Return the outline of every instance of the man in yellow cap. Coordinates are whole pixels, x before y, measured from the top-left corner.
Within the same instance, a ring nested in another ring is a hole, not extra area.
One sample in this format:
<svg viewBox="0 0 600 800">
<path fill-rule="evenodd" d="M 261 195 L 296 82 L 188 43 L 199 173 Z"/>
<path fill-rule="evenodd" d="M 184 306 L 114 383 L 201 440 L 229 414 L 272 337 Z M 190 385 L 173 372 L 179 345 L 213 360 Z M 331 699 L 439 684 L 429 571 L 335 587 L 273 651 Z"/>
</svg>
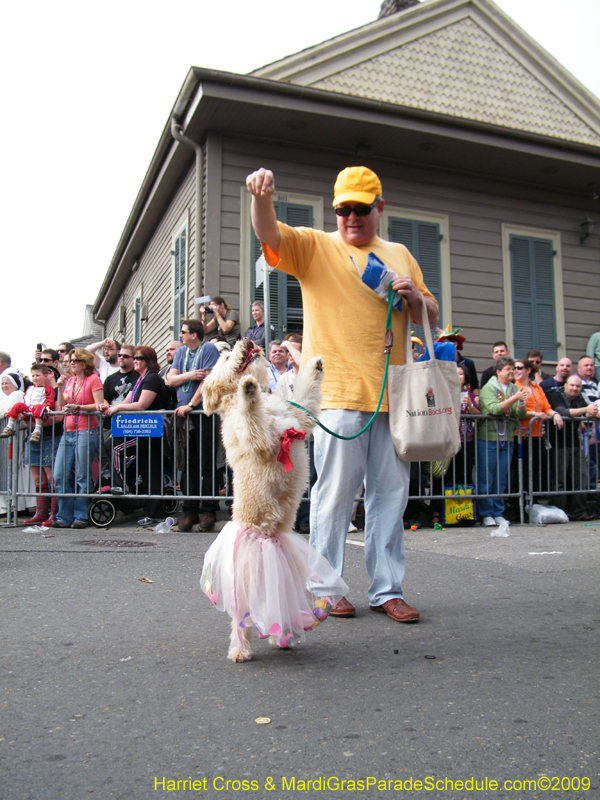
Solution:
<svg viewBox="0 0 600 800">
<path fill-rule="evenodd" d="M 431 327 L 438 322 L 437 303 L 425 286 L 419 265 L 404 246 L 380 239 L 377 234 L 385 203 L 378 176 L 366 167 L 348 167 L 338 175 L 333 192 L 338 230 L 328 233 L 308 228 L 293 228 L 278 222 L 273 202 L 274 178 L 272 171 L 261 168 L 247 177 L 247 186 L 252 196 L 252 222 L 269 264 L 300 279 L 304 312 L 303 363 L 315 355 L 323 356 L 325 372 L 321 420 L 331 430 L 348 437 L 362 429 L 376 409 L 384 376 L 385 360 L 384 349 L 387 303 L 361 281 L 370 251 L 399 276 L 391 286 L 403 299 L 403 312 L 393 311 L 394 342 L 390 364 L 403 364 L 406 315 L 409 310 L 413 322 L 420 325 L 424 297 Z M 356 492 L 365 479 L 365 560 L 371 583 L 368 593 L 370 607 L 400 622 L 418 622 L 420 612 L 404 603 L 401 585 L 405 569 L 403 534 L 403 514 L 407 503 L 410 465 L 398 459 L 389 432 L 387 393 L 374 423 L 362 436 L 345 442 L 315 428 L 315 461 L 318 477 L 311 493 L 311 543 L 342 576 L 346 535 Z M 331 612 L 333 616 L 353 616 L 356 608 L 344 597 Z M 352 319 L 353 337 L 345 336 L 344 325 Z"/>
</svg>

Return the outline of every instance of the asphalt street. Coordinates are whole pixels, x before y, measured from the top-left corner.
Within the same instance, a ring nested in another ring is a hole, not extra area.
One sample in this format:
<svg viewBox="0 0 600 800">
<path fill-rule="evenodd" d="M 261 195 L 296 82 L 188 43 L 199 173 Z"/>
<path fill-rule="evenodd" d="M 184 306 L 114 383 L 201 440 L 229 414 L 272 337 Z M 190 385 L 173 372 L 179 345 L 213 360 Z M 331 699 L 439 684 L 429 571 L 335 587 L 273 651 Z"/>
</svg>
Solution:
<svg viewBox="0 0 600 800">
<path fill-rule="evenodd" d="M 345 577 L 358 615 L 352 619 L 327 619 L 301 646 L 287 652 L 257 642 L 254 661 L 235 665 L 226 660 L 229 620 L 213 608 L 199 587 L 203 556 L 216 534 L 153 534 L 130 522 L 107 530 L 51 531 L 52 539 L 10 528 L 0 531 L 2 622 L 2 712 L 0 718 L 0 799 L 5 800 L 146 800 L 159 797 L 264 798 L 600 798 L 599 607 L 600 526 L 582 523 L 542 527 L 512 526 L 510 538 L 494 538 L 485 528 L 407 531 L 405 598 L 422 612 L 420 625 L 399 624 L 368 609 L 362 535 L 353 534 L 346 549 Z"/>
</svg>

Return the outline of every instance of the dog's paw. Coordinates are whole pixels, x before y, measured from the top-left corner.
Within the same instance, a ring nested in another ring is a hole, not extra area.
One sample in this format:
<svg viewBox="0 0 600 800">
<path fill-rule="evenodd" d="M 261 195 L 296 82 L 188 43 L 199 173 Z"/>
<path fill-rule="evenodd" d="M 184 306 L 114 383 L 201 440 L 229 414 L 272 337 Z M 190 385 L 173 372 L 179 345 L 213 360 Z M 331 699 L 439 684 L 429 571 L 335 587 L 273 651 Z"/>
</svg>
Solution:
<svg viewBox="0 0 600 800">
<path fill-rule="evenodd" d="M 230 648 L 227 655 L 228 659 L 235 663 L 241 663 L 252 659 L 252 655 L 251 650 L 240 645 L 237 645 Z"/>
<path fill-rule="evenodd" d="M 241 380 L 239 386 L 239 391 L 245 398 L 250 400 L 255 397 L 260 393 L 260 386 L 254 377 L 250 375 L 246 375 Z"/>
<path fill-rule="evenodd" d="M 316 356 L 308 361 L 304 369 L 310 373 L 311 371 L 316 379 L 321 379 L 323 375 L 324 369 L 324 364 L 322 356 Z"/>
</svg>

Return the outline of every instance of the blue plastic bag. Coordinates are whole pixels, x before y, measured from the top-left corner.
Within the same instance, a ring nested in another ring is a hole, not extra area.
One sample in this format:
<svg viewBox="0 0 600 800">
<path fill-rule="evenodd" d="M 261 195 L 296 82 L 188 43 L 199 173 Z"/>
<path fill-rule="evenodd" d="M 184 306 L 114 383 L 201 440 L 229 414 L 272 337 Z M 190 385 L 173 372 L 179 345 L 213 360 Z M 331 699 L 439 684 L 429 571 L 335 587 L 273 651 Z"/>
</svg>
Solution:
<svg viewBox="0 0 600 800">
<path fill-rule="evenodd" d="M 434 343 L 434 355 L 437 360 L 448 361 L 456 361 L 456 346 L 454 342 L 442 342 L 438 343 Z M 417 362 L 424 361 L 429 361 L 430 357 L 428 347 L 425 347 L 424 353 L 416 360 Z"/>
<path fill-rule="evenodd" d="M 363 273 L 362 278 L 363 283 L 373 290 L 387 302 L 388 298 L 388 284 L 399 277 L 394 271 L 390 269 L 371 251 L 368 256 L 367 265 Z M 393 303 L 393 307 L 400 311 L 402 310 L 402 298 L 399 294 Z"/>
</svg>

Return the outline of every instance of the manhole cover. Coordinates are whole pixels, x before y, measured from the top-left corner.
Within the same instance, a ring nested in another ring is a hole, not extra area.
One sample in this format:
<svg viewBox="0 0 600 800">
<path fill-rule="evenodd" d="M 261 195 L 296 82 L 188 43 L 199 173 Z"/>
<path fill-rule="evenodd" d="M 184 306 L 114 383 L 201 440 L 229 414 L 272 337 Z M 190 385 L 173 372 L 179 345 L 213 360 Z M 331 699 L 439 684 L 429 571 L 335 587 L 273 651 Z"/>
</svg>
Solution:
<svg viewBox="0 0 600 800">
<path fill-rule="evenodd" d="M 85 541 L 76 542 L 76 544 L 91 546 L 122 547 L 141 547 L 154 546 L 156 542 L 138 541 L 116 540 L 83 540 Z"/>
</svg>

